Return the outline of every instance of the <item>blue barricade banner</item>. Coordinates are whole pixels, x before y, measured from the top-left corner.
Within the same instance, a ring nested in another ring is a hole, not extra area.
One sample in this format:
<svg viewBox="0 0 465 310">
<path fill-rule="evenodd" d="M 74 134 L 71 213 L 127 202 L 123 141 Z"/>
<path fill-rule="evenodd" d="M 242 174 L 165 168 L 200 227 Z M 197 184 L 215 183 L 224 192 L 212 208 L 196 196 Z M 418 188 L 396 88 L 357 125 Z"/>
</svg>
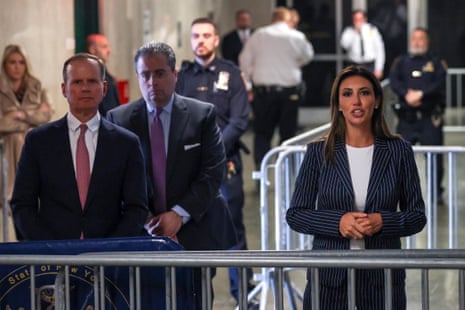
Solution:
<svg viewBox="0 0 465 310">
<path fill-rule="evenodd" d="M 136 237 L 138 238 L 112 238 L 102 239 L 41 241 L 0 243 L 0 254 L 74 255 L 97 252 L 135 252 L 158 251 L 176 251 L 183 250 L 182 246 L 167 238 Z M 29 265 L 0 265 L 0 310 L 30 309 L 31 302 L 30 298 L 31 272 Z M 105 279 L 105 309 L 129 309 L 130 303 L 130 268 L 125 266 L 105 267 L 104 271 Z M 70 296 L 71 309 L 94 309 L 94 266 L 69 266 Z M 161 267 L 140 267 L 141 283 L 141 309 L 165 309 L 165 269 Z M 55 309 L 56 293 L 55 289 L 61 286 L 54 286 L 58 275 L 65 267 L 46 264 L 39 264 L 34 267 L 35 277 L 35 301 L 36 309 Z M 194 300 L 192 276 L 192 268 L 176 268 L 176 299 L 178 309 L 194 309 Z"/>
</svg>

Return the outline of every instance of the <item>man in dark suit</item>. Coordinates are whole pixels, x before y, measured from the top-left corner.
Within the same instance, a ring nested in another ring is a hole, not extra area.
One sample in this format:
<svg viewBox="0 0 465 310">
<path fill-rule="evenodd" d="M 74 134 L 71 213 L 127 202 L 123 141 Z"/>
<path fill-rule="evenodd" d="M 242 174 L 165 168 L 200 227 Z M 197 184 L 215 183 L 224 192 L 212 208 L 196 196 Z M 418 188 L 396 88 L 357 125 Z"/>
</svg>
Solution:
<svg viewBox="0 0 465 310">
<path fill-rule="evenodd" d="M 108 39 L 104 35 L 100 34 L 89 34 L 86 39 L 86 51 L 89 53 L 98 57 L 106 64 L 110 55 L 111 51 L 110 45 Z M 107 91 L 102 101 L 99 106 L 99 111 L 102 116 L 105 116 L 107 111 L 111 109 L 120 105 L 120 101 L 116 82 L 115 78 L 110 74 L 107 69 L 106 73 Z"/>
<path fill-rule="evenodd" d="M 139 136 L 145 157 L 147 169 L 148 189 L 150 214 L 145 226 L 150 235 L 167 236 L 179 241 L 188 250 L 210 250 L 227 249 L 236 244 L 235 233 L 226 203 L 219 189 L 225 175 L 225 152 L 220 130 L 216 123 L 216 114 L 214 105 L 178 95 L 174 92 L 177 76 L 175 68 L 175 54 L 171 47 L 163 43 L 151 43 L 140 47 L 135 56 L 134 63 L 142 98 L 131 103 L 119 107 L 108 112 L 107 119 L 130 130 Z M 200 273 L 197 268 L 194 272 L 197 306 L 201 306 L 201 296 Z M 157 175 L 159 152 L 166 156 L 165 172 L 161 180 Z M 162 145 L 158 144 L 154 128 L 160 122 L 162 126 Z"/>
<path fill-rule="evenodd" d="M 101 118 L 97 108 L 106 91 L 105 72 L 104 64 L 95 56 L 88 54 L 76 54 L 64 62 L 62 90 L 63 94 L 68 100 L 70 112 L 61 119 L 34 129 L 27 135 L 20 159 L 11 203 L 15 225 L 24 239 L 31 240 L 94 238 L 136 236 L 141 234 L 147 214 L 147 202 L 145 168 L 140 143 L 136 135 Z"/>
<path fill-rule="evenodd" d="M 223 38 L 221 46 L 221 50 L 223 58 L 229 60 L 233 61 L 238 67 L 239 64 L 238 57 L 245 43 L 254 30 L 251 27 L 251 16 L 249 12 L 245 9 L 241 9 L 236 12 L 235 18 L 236 24 L 236 29 L 233 30 L 225 35 Z"/>
</svg>

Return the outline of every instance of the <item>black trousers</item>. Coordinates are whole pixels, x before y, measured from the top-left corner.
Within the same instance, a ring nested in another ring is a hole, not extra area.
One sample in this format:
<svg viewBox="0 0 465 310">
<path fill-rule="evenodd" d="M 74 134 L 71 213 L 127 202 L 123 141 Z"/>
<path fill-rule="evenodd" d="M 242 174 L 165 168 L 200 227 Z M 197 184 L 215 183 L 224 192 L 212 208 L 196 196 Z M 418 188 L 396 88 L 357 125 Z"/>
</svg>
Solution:
<svg viewBox="0 0 465 310">
<path fill-rule="evenodd" d="M 419 143 L 422 145 L 444 145 L 443 126 L 443 121 L 442 116 L 424 115 L 416 120 L 410 119 L 406 119 L 402 117 L 399 117 L 399 122 L 397 128 L 397 132 L 406 140 L 414 144 Z M 440 198 L 443 191 L 441 184 L 442 182 L 444 172 L 443 163 L 443 155 L 437 155 L 436 171 L 437 181 L 437 192 Z"/>
<path fill-rule="evenodd" d="M 243 166 L 240 153 L 238 151 L 228 157 L 228 166 L 230 165 L 229 160 L 234 167 L 234 173 L 228 170 L 228 175 L 221 187 L 221 191 L 227 202 L 236 232 L 238 243 L 230 250 L 248 250 L 247 244 L 245 227 L 243 219 L 244 196 L 243 183 Z M 228 271 L 229 275 L 231 296 L 235 298 L 238 302 L 239 272 L 238 268 L 230 267 Z M 247 278 L 249 285 L 253 277 L 253 272 L 251 268 L 247 268 Z"/>
<path fill-rule="evenodd" d="M 259 168 L 262 160 L 271 147 L 271 141 L 276 127 L 279 127 L 280 143 L 296 135 L 298 118 L 298 109 L 301 98 L 301 93 L 298 87 L 256 87 L 254 90 L 253 111 L 254 115 L 254 159 L 256 167 Z"/>
<path fill-rule="evenodd" d="M 355 270 L 355 302 L 357 310 L 383 310 L 385 305 L 384 290 L 384 285 L 374 285 L 371 278 L 371 274 L 372 270 Z M 344 279 L 339 287 L 324 286 L 320 281 L 319 293 L 320 305 L 320 310 L 344 310 L 348 309 L 347 279 Z M 405 281 L 403 280 L 398 283 L 393 283 L 392 290 L 392 301 L 393 309 L 402 310 L 406 309 L 406 304 Z M 312 310 L 311 295 L 311 282 L 308 281 L 305 289 L 303 301 L 303 310 Z"/>
</svg>

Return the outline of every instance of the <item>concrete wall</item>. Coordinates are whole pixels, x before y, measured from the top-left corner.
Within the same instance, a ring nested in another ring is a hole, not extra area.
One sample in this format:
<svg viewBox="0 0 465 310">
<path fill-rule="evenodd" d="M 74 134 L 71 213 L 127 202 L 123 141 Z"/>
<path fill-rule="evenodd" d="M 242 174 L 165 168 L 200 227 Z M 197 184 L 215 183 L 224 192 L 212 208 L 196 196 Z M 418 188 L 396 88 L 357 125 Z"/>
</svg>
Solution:
<svg viewBox="0 0 465 310">
<path fill-rule="evenodd" d="M 250 1 L 242 0 L 100 0 L 99 4 L 101 12 L 100 23 L 102 32 L 109 38 L 112 50 L 108 65 L 109 71 L 119 79 L 130 80 L 130 100 L 137 99 L 140 95 L 133 66 L 133 56 L 138 47 L 150 40 L 164 41 L 175 48 L 179 64 L 185 59 L 192 59 L 189 37 L 190 24 L 193 19 L 202 16 L 211 16 L 217 24 L 221 35 L 235 27 L 234 16 L 236 10 L 240 8 L 248 8 L 252 14 L 254 28 L 269 23 L 274 0 L 256 1 L 250 7 Z M 34 74 L 40 79 L 49 92 L 55 110 L 54 119 L 61 117 L 68 111 L 68 105 L 61 93 L 61 73 L 63 61 L 74 53 L 74 0 L 0 0 L 0 18 L 2 26 L 0 30 L 0 51 L 8 44 L 20 44 L 28 51 Z"/>
<path fill-rule="evenodd" d="M 152 40 L 166 42 L 174 48 L 177 56 L 177 66 L 181 64 L 182 60 L 193 58 L 190 43 L 190 24 L 196 17 L 207 16 L 212 17 L 218 26 L 221 35 L 235 27 L 234 16 L 235 11 L 240 8 L 248 8 L 250 2 L 243 0 L 234 1 L 202 0 L 111 0 L 100 0 L 100 6 L 102 11 L 101 24 L 102 31 L 109 39 L 112 49 L 112 54 L 108 63 L 108 70 L 119 79 L 129 80 L 130 88 L 130 101 L 139 98 L 140 94 L 134 70 L 133 59 L 136 49 L 145 42 Z M 270 19 L 273 0 L 254 2 L 254 7 L 250 8 L 255 26 L 267 24 Z"/>
</svg>

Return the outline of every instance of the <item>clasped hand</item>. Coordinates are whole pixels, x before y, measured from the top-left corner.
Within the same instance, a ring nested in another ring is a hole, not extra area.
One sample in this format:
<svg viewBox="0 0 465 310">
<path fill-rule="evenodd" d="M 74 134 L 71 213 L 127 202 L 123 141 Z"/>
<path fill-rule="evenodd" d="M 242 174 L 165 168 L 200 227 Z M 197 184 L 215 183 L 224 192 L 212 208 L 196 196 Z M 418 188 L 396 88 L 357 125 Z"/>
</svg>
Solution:
<svg viewBox="0 0 465 310">
<path fill-rule="evenodd" d="M 405 94 L 405 99 L 408 105 L 415 108 L 415 107 L 419 107 L 422 103 L 421 98 L 422 100 L 423 94 L 424 93 L 420 90 L 408 89 L 406 96 Z"/>
<path fill-rule="evenodd" d="M 178 243 L 178 240 L 176 234 L 180 229 L 182 225 L 182 217 L 173 211 L 169 211 L 163 213 L 156 216 L 149 216 L 144 226 L 148 233 L 153 236 L 157 236 L 168 237 Z"/>
<path fill-rule="evenodd" d="M 348 212 L 342 216 L 339 225 L 339 230 L 342 236 L 349 239 L 363 239 L 364 237 L 371 236 L 380 231 L 382 227 L 382 217 L 380 213 L 373 213 L 369 214 L 361 212 Z"/>
</svg>

